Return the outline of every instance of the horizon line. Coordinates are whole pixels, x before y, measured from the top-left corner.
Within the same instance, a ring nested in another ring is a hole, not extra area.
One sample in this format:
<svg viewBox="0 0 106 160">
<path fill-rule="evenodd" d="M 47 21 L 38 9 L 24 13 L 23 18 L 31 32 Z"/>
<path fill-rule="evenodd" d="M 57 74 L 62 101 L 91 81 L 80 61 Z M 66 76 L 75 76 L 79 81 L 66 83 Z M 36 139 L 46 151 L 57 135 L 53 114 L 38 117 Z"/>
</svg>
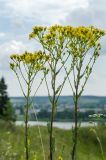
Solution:
<svg viewBox="0 0 106 160">
<path fill-rule="evenodd" d="M 106 97 L 106 95 L 91 95 L 87 94 L 89 95 L 81 95 L 81 97 L 88 97 L 86 96 L 91 97 Z M 40 95 L 32 96 L 32 95 L 29 97 L 48 97 L 48 95 Z M 60 97 L 64 97 L 62 96 L 67 97 L 71 97 L 69 96 L 73 97 L 73 95 L 60 95 Z M 15 98 L 13 97 L 17 98 L 22 97 L 24 98 L 24 96 L 9 96 L 11 98 Z M 52 96 L 52 95 L 51 94 L 51 96 Z"/>
</svg>

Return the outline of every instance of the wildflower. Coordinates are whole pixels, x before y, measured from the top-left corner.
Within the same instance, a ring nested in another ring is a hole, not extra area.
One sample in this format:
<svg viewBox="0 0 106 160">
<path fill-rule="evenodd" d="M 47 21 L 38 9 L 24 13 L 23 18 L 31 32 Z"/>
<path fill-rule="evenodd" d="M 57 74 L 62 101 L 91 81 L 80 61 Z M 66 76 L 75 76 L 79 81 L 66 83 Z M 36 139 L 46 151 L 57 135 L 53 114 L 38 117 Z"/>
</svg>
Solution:
<svg viewBox="0 0 106 160">
<path fill-rule="evenodd" d="M 22 155 L 21 154 L 20 160 L 24 160 L 24 156 Z"/>
<path fill-rule="evenodd" d="M 62 156 L 60 156 L 59 155 L 58 160 L 63 160 Z"/>
<path fill-rule="evenodd" d="M 50 58 L 50 56 L 45 54 L 44 52 L 40 51 L 32 53 L 28 52 L 25 52 L 20 55 L 14 54 L 10 56 L 10 57 L 13 62 L 11 63 L 10 64 L 10 68 L 14 71 L 15 71 L 19 68 L 22 63 L 27 66 L 28 65 L 30 65 L 33 69 L 39 71 L 37 70 L 42 70 L 44 67 L 45 62 L 49 60 Z"/>
<path fill-rule="evenodd" d="M 33 160 L 37 160 L 37 158 L 36 154 L 34 154 L 33 159 Z"/>
<path fill-rule="evenodd" d="M 47 50 L 50 50 L 50 48 L 55 49 L 56 49 L 56 45 L 61 46 L 61 50 L 63 47 L 64 42 L 66 44 L 67 44 L 66 47 L 68 49 L 71 51 L 71 55 L 72 53 L 74 57 L 82 55 L 86 52 L 87 47 L 88 48 L 96 46 L 96 43 L 98 40 L 99 39 L 106 34 L 105 31 L 102 30 L 94 27 L 92 26 L 87 27 L 81 26 L 77 27 L 67 26 L 56 25 L 48 27 L 37 26 L 33 27 L 33 29 L 32 33 L 30 33 L 29 37 L 32 38 L 33 38 L 37 37 L 41 43 L 47 46 Z M 96 51 L 95 56 L 99 56 L 98 51 L 97 53 Z M 102 47 L 98 46 L 98 50 L 100 50 L 100 48 Z M 69 42 L 71 43 L 67 43 L 68 42 Z M 85 47 L 86 45 L 86 48 Z"/>
</svg>

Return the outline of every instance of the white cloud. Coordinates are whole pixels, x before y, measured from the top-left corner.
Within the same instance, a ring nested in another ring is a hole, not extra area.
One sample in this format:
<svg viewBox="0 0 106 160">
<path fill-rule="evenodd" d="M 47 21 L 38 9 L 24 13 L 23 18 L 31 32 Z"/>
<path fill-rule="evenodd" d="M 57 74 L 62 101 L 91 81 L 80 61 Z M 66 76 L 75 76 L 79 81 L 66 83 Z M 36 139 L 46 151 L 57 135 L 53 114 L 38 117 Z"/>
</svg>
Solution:
<svg viewBox="0 0 106 160">
<path fill-rule="evenodd" d="M 24 46 L 23 42 L 14 40 L 10 40 L 12 41 L 6 42 L 0 45 L 0 52 L 4 52 L 1 54 L 0 53 L 0 57 L 2 57 L 6 55 L 9 55 L 14 52 L 14 53 L 18 53 L 24 50 L 25 50 L 25 44 Z"/>
<path fill-rule="evenodd" d="M 7 35 L 3 32 L 0 32 L 0 38 L 6 37 L 4 36 Z"/>
<path fill-rule="evenodd" d="M 88 0 L 88 6 L 87 4 L 86 8 L 79 7 L 69 11 L 67 16 L 65 18 L 63 22 L 63 23 L 68 24 L 66 23 L 73 25 L 94 25 L 99 27 L 102 28 L 106 29 L 106 15 L 105 17 L 106 13 L 106 0 Z"/>
<path fill-rule="evenodd" d="M 55 0 L 30 0 L 31 1 L 27 0 L 5 0 L 7 4 L 6 6 L 11 9 L 12 9 L 18 14 L 31 14 L 35 9 L 39 11 L 39 9 L 44 9 L 44 10 L 40 10 L 40 13 L 41 11 L 42 13 L 45 9 L 50 11 L 55 10 L 61 9 L 62 10 L 66 10 L 70 8 L 70 9 L 73 8 L 84 7 L 88 6 L 88 1 L 86 0 L 70 0 L 72 1 L 68 0 L 57 0 L 59 1 Z"/>
<path fill-rule="evenodd" d="M 0 62 L 3 62 L 1 63 L 0 64 L 0 70 L 4 69 L 8 69 L 9 67 L 9 56 L 14 53 L 19 53 L 24 51 L 28 48 L 22 43 L 24 42 L 14 40 L 10 40 L 12 41 L 6 42 L 0 45 Z"/>
<path fill-rule="evenodd" d="M 2 9 L 1 14 L 11 17 L 16 23 L 16 18 L 18 22 L 24 20 L 24 22 L 26 21 L 35 20 L 35 24 L 36 22 L 36 20 L 42 21 L 43 22 L 47 22 L 47 20 L 49 24 L 54 23 L 58 23 L 60 19 L 62 19 L 66 16 L 68 12 L 76 8 L 83 7 L 81 8 L 86 8 L 88 5 L 88 0 L 64 0 L 66 1 L 62 0 L 42 0 L 13 0 L 1 0 L 2 5 L 3 4 L 1 8 Z M 12 14 L 9 14 L 10 13 Z"/>
</svg>

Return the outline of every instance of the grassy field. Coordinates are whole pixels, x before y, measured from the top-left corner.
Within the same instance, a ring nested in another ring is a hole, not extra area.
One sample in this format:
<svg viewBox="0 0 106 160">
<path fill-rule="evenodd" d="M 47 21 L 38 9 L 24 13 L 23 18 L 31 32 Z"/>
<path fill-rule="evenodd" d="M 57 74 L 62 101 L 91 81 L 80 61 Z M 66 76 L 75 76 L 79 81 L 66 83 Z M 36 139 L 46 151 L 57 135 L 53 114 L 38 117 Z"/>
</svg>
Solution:
<svg viewBox="0 0 106 160">
<path fill-rule="evenodd" d="M 0 122 L 0 160 L 24 160 L 24 150 L 25 152 L 24 145 L 24 127 L 22 126 L 16 126 L 8 124 L 9 123 Z M 79 131 L 78 147 L 77 158 L 79 160 L 102 160 L 101 155 L 100 148 L 97 140 L 94 134 L 90 129 L 91 128 L 81 128 Z M 71 160 L 70 156 L 70 152 L 72 147 L 72 134 L 71 130 L 64 130 L 55 128 L 54 131 L 54 135 L 56 135 L 55 144 L 56 142 L 55 156 L 54 160 L 58 160 L 59 155 L 62 155 L 63 159 L 64 160 Z M 42 148 L 41 146 L 39 133 L 38 131 L 38 127 L 30 127 L 29 130 L 29 135 L 30 156 L 30 160 L 43 160 Z M 99 126 L 97 129 L 98 136 L 100 137 L 103 148 L 105 160 L 106 160 L 106 126 Z M 49 141 L 48 136 L 48 132 L 46 127 L 40 127 L 43 140 L 44 147 L 46 158 L 46 160 L 48 160 L 49 151 L 48 144 Z"/>
</svg>

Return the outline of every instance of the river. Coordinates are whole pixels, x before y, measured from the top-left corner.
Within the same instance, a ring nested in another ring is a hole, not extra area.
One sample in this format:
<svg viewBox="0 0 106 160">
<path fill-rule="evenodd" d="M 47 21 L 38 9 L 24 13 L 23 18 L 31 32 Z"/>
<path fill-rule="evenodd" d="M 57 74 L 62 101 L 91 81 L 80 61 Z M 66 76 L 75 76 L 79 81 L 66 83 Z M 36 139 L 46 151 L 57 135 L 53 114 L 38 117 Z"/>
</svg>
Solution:
<svg viewBox="0 0 106 160">
<path fill-rule="evenodd" d="M 74 123 L 72 122 L 54 122 L 54 126 L 53 124 L 54 127 L 67 130 L 72 128 L 74 125 Z M 30 121 L 28 122 L 29 126 L 47 126 L 47 122 L 38 121 L 40 122 L 34 121 Z M 88 122 L 82 122 L 81 125 L 81 127 L 86 127 L 94 125 Z M 16 121 L 16 125 L 24 125 L 24 121 Z"/>
</svg>

